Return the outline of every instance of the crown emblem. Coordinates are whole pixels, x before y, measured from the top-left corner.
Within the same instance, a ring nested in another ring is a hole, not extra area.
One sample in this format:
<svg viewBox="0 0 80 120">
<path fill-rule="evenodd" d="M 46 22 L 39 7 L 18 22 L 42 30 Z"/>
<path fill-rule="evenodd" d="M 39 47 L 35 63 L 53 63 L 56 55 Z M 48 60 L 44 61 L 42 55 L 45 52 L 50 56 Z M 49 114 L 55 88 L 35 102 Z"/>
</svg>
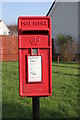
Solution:
<svg viewBox="0 0 80 120">
<path fill-rule="evenodd" d="M 34 38 L 30 40 L 30 43 L 33 45 L 37 45 L 39 43 L 40 39 L 35 37 Z"/>
</svg>

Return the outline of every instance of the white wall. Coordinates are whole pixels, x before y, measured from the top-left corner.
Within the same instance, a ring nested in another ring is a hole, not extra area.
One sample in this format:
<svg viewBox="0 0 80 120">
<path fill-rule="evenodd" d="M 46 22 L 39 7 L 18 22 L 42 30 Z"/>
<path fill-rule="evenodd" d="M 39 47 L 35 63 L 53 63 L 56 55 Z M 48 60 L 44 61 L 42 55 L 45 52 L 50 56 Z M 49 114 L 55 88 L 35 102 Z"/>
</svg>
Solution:
<svg viewBox="0 0 80 120">
<path fill-rule="evenodd" d="M 80 1 L 78 4 L 78 48 L 80 54 Z"/>
<path fill-rule="evenodd" d="M 10 30 L 9 30 L 3 21 L 1 21 L 0 24 L 0 35 L 9 35 Z"/>
<path fill-rule="evenodd" d="M 77 41 L 78 39 L 78 3 L 76 2 L 72 3 L 74 2 L 57 2 L 50 13 L 50 17 L 52 18 L 52 38 L 56 39 L 56 37 L 57 35 L 62 33 L 63 35 L 64 33 L 72 35 L 75 39 L 76 38 Z M 56 47 L 56 52 L 58 52 L 58 50 Z"/>
</svg>

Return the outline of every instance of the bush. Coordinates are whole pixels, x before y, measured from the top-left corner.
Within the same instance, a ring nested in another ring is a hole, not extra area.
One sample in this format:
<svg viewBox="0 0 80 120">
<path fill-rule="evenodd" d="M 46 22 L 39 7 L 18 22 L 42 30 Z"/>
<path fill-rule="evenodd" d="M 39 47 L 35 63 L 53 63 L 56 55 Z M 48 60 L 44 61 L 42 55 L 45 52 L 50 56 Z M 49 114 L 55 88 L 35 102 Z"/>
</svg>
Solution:
<svg viewBox="0 0 80 120">
<path fill-rule="evenodd" d="M 60 34 L 57 36 L 57 40 L 56 41 L 57 45 L 61 46 L 60 47 L 64 45 L 64 44 L 70 42 L 68 41 L 72 40 L 72 37 L 69 35 L 64 34 Z"/>
<path fill-rule="evenodd" d="M 61 60 L 68 61 L 72 61 L 77 60 L 77 58 L 78 46 L 76 41 L 73 37 L 72 39 L 72 36 L 64 34 L 59 34 L 57 37 L 56 42 L 59 47 L 60 47 L 61 53 Z"/>
</svg>

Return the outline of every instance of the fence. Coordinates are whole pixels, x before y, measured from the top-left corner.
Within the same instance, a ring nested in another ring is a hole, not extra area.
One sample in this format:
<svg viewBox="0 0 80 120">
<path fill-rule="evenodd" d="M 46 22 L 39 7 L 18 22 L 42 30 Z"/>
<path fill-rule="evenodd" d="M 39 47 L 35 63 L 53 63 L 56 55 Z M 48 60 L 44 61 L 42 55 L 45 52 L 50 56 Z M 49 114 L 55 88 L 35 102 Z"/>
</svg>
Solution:
<svg viewBox="0 0 80 120">
<path fill-rule="evenodd" d="M 0 36 L 0 61 L 17 61 L 18 59 L 18 37 L 16 36 L 11 36 L 3 35 L 5 36 Z"/>
</svg>

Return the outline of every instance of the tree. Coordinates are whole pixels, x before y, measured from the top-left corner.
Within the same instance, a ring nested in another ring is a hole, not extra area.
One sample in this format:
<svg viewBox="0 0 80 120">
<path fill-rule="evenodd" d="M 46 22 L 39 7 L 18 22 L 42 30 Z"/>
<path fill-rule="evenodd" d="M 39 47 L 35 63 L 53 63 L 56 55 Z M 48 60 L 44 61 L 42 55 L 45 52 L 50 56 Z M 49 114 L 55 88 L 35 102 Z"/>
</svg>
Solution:
<svg viewBox="0 0 80 120">
<path fill-rule="evenodd" d="M 70 35 L 62 34 L 60 34 L 57 36 L 56 43 L 60 48 L 61 52 L 61 59 L 65 61 L 72 61 L 77 59 L 78 46 L 76 40 Z"/>
</svg>

